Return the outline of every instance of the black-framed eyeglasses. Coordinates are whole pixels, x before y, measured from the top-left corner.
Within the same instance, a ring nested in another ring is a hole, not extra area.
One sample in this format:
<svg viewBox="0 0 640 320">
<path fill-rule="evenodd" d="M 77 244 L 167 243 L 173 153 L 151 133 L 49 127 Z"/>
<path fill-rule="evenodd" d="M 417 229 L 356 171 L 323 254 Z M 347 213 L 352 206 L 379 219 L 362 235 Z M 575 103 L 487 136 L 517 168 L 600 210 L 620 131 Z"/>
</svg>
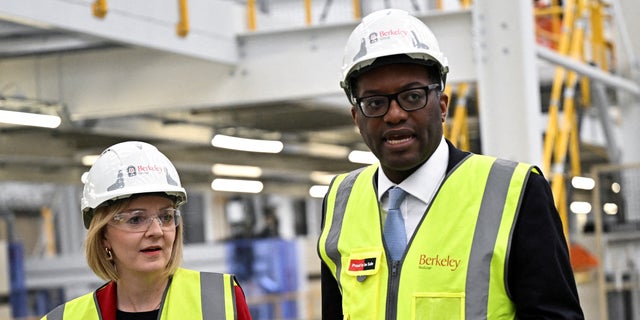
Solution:
<svg viewBox="0 0 640 320">
<path fill-rule="evenodd" d="M 145 210 L 134 210 L 126 211 L 115 214 L 113 218 L 109 223 L 111 225 L 119 229 L 129 232 L 145 232 L 153 222 L 157 220 L 161 228 L 166 231 L 170 231 L 176 228 L 179 224 L 180 211 L 174 208 L 166 208 L 154 214 L 151 214 Z"/>
<path fill-rule="evenodd" d="M 385 115 L 388 111 L 392 100 L 395 100 L 402 109 L 408 112 L 417 110 L 423 108 L 427 105 L 429 94 L 432 90 L 439 89 L 442 85 L 435 83 L 423 87 L 413 88 L 401 91 L 393 94 L 383 95 L 375 95 L 358 98 L 355 99 L 356 103 L 364 115 L 370 118 L 381 117 Z"/>
</svg>

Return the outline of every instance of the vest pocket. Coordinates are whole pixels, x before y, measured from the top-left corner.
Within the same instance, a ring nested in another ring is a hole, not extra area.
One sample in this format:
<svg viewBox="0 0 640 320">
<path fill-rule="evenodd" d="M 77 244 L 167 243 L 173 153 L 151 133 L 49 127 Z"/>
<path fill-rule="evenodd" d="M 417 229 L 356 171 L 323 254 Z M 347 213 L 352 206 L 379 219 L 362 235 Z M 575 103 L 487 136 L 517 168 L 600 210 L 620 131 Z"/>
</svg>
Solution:
<svg viewBox="0 0 640 320">
<path fill-rule="evenodd" d="M 413 297 L 411 319 L 418 320 L 429 320 L 433 319 L 444 320 L 460 320 L 464 319 L 464 292 L 456 293 L 445 293 L 415 293 Z"/>
<path fill-rule="evenodd" d="M 340 280 L 342 289 L 342 295 L 344 319 L 370 319 L 372 315 L 378 315 L 380 311 L 378 305 L 373 301 L 380 301 L 381 273 L 382 256 L 383 248 L 379 247 L 373 248 L 359 248 L 351 251 L 349 254 L 342 257 L 342 264 L 343 268 Z"/>
</svg>

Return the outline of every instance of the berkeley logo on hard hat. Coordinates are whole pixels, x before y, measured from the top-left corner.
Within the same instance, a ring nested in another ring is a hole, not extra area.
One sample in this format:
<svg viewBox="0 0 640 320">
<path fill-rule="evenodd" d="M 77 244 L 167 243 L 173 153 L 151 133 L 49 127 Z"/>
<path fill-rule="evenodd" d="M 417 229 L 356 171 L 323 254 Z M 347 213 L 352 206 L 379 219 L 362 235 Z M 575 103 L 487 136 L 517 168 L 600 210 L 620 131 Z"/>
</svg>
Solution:
<svg viewBox="0 0 640 320">
<path fill-rule="evenodd" d="M 369 43 L 372 44 L 378 41 L 378 34 L 375 32 L 374 32 L 370 34 L 368 38 L 369 38 Z"/>
<path fill-rule="evenodd" d="M 129 177 L 137 176 L 135 175 L 137 174 L 135 166 L 130 165 L 130 166 L 127 167 L 127 173 Z"/>
<path fill-rule="evenodd" d="M 406 30 L 404 30 L 397 28 L 399 29 L 395 29 L 383 30 L 379 31 L 378 33 L 381 38 L 382 39 L 389 38 L 393 36 L 397 36 L 406 37 L 408 33 Z"/>
<path fill-rule="evenodd" d="M 137 169 L 140 174 L 163 173 L 165 170 L 165 168 L 156 164 L 149 164 L 145 165 L 139 165 L 138 164 Z"/>
</svg>

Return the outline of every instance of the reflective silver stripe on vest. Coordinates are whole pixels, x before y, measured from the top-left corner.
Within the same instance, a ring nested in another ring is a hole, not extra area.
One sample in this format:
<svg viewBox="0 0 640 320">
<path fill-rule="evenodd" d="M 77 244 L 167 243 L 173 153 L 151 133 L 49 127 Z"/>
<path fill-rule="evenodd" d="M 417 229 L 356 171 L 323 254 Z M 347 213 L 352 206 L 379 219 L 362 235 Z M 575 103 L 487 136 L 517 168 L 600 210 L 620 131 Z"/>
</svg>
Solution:
<svg viewBox="0 0 640 320">
<path fill-rule="evenodd" d="M 340 277 L 342 265 L 341 264 L 341 258 L 338 251 L 338 242 L 341 232 L 343 219 L 350 194 L 357 177 L 364 168 L 360 168 L 360 169 L 350 172 L 340 184 L 336 194 L 333 217 L 327 237 L 325 244 L 325 249 L 330 259 L 335 263 L 336 267 L 337 283 L 340 284 Z"/>
<path fill-rule="evenodd" d="M 201 300 L 203 320 L 207 320 L 226 319 L 225 290 L 224 275 L 218 273 L 200 272 Z M 235 310 L 235 290 L 233 282 L 233 277 L 230 277 L 230 287 L 232 291 L 234 310 L 234 319 L 237 319 L 237 310 Z"/>
<path fill-rule="evenodd" d="M 57 307 L 46 315 L 47 319 L 48 320 L 62 320 L 63 318 L 64 312 L 64 308 L 66 304 L 62 304 Z"/>
<path fill-rule="evenodd" d="M 493 163 L 489 173 L 478 217 L 470 254 L 468 270 L 466 284 L 465 319 L 487 319 L 490 273 L 490 266 L 497 235 L 501 223 L 502 215 L 511 179 L 517 165 L 516 162 L 499 159 Z"/>
</svg>

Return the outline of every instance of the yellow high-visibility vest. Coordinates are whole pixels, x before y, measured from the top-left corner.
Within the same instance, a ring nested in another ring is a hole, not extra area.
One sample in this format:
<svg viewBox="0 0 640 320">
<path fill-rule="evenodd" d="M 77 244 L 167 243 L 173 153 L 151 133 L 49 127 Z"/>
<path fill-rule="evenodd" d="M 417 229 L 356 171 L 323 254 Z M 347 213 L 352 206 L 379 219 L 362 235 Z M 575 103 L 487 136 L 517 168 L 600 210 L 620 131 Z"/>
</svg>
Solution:
<svg viewBox="0 0 640 320">
<path fill-rule="evenodd" d="M 470 155 L 447 175 L 409 242 L 404 257 L 396 266 L 389 260 L 383 244 L 381 214 L 373 182 L 378 166 L 374 165 L 335 177 L 327 195 L 323 228 L 318 244 L 320 257 L 333 273 L 341 290 L 344 319 L 514 319 L 516 309 L 507 294 L 505 272 L 510 241 L 524 187 L 531 172 L 538 172 L 533 166 L 480 155 Z"/>
<path fill-rule="evenodd" d="M 174 319 L 199 319 L 218 320 L 222 319 L 231 320 L 237 319 L 235 301 L 234 276 L 227 274 L 201 272 L 180 268 L 173 276 L 162 302 L 159 319 L 165 320 Z M 102 315 L 98 313 L 99 308 L 96 293 L 92 292 L 79 297 L 59 306 L 44 316 L 41 320 L 65 320 L 69 319 L 98 320 L 102 319 Z"/>
</svg>

